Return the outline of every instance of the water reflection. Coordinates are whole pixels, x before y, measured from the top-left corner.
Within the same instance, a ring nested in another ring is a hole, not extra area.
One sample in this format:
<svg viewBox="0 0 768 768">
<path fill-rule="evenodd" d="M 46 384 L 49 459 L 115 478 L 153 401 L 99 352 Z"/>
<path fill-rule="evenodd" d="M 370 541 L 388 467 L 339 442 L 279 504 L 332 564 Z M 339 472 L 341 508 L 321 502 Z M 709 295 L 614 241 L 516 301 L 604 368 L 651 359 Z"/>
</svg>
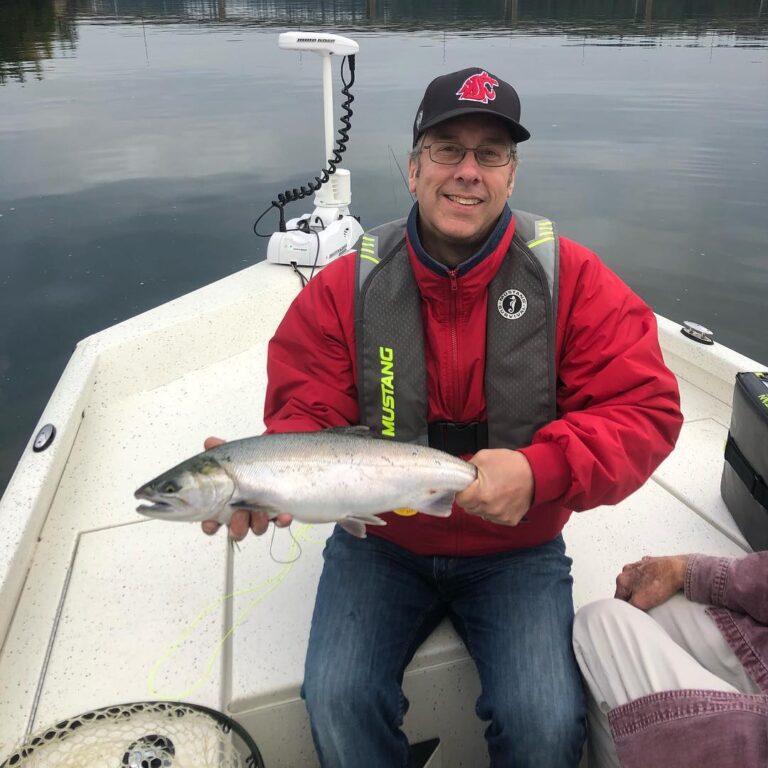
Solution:
<svg viewBox="0 0 768 768">
<path fill-rule="evenodd" d="M 77 46 L 77 22 L 85 23 L 230 25 L 332 28 L 339 31 L 398 32 L 445 32 L 474 36 L 505 33 L 550 34 L 558 31 L 579 36 L 581 44 L 609 37 L 614 45 L 628 44 L 639 36 L 691 35 L 694 39 L 713 32 L 763 46 L 766 24 L 762 14 L 765 0 L 600 0 L 455 0 L 439 3 L 429 0 L 155 0 L 4 0 L 0 5 L 0 86 L 9 80 L 24 81 L 26 77 L 43 78 L 42 61 L 52 58 L 56 47 L 65 52 Z"/>
<path fill-rule="evenodd" d="M 758 0 L 620 0 L 451 0 L 439 3 L 429 0 L 165 0 L 148 10 L 147 3 L 140 0 L 83 1 L 77 3 L 79 15 L 93 18 L 106 17 L 122 18 L 141 17 L 188 19 L 204 21 L 242 21 L 287 24 L 309 21 L 320 24 L 362 25 L 369 21 L 413 32 L 437 22 L 441 27 L 454 24 L 466 29 L 468 19 L 482 19 L 487 23 L 498 21 L 559 21 L 569 24 L 593 20 L 683 22 L 690 19 L 709 19 L 715 24 L 742 17 L 757 17 L 761 15 L 763 3 Z"/>
<path fill-rule="evenodd" d="M 30 76 L 41 79 L 43 75 L 42 60 L 52 58 L 56 45 L 63 51 L 73 50 L 77 41 L 76 3 L 69 0 L 11 0 L 0 4 L 0 86 L 10 80 L 22 82 Z"/>
</svg>

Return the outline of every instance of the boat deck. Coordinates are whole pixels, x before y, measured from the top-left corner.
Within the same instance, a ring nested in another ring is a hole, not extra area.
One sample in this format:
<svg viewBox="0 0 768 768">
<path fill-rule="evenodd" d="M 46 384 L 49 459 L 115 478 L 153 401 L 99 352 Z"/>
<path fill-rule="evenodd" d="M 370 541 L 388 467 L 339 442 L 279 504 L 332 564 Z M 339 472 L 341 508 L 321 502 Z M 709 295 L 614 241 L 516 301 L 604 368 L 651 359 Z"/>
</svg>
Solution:
<svg viewBox="0 0 768 768">
<path fill-rule="evenodd" d="M 299 688 L 323 543 L 332 527 L 299 525 L 261 538 L 249 537 L 234 554 L 223 535 L 204 537 L 197 525 L 147 521 L 136 514 L 132 491 L 159 471 L 199 451 L 208 434 L 232 439 L 261 432 L 266 343 L 300 283 L 290 269 L 262 263 L 90 338 L 80 344 L 40 421 L 57 425 L 58 437 L 48 452 L 26 452 L 0 506 L 7 536 L 0 548 L 0 673 L 0 759 L 29 731 L 93 708 L 136 700 L 182 699 L 230 712 L 251 732 L 270 768 L 316 764 Z M 667 361 L 679 377 L 686 421 L 677 448 L 646 485 L 621 504 L 574 515 L 564 533 L 572 559 L 576 606 L 612 594 L 615 576 L 624 564 L 645 555 L 696 551 L 737 556 L 749 550 L 719 496 L 719 484 L 734 372 L 757 368 L 757 364 L 721 347 L 695 349 L 662 317 L 659 329 Z M 440 735 L 443 766 L 477 766 L 485 753 L 481 725 L 473 713 L 479 686 L 473 666 L 455 632 L 444 623 L 422 647 L 407 670 L 404 686 L 412 705 L 404 726 L 413 742 Z"/>
</svg>

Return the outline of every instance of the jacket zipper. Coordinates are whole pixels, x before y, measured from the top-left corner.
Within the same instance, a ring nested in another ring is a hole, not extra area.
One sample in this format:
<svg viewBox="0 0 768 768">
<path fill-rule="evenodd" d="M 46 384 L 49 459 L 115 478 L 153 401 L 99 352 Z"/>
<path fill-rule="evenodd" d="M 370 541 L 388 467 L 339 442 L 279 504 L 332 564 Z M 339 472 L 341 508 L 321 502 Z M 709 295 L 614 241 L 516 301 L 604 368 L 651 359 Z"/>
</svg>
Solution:
<svg viewBox="0 0 768 768">
<path fill-rule="evenodd" d="M 459 406 L 460 377 L 458 367 L 458 342 L 457 319 L 458 287 L 458 269 L 453 269 L 448 272 L 450 280 L 450 296 L 449 303 L 450 313 L 449 320 L 451 340 L 451 357 L 452 373 L 451 380 L 452 384 L 451 393 L 451 409 L 454 413 L 458 412 Z"/>
<path fill-rule="evenodd" d="M 452 383 L 451 388 L 451 407 L 452 415 L 459 412 L 460 372 L 459 374 L 457 315 L 458 293 L 458 269 L 454 268 L 448 271 L 450 282 L 449 313 L 449 320 L 451 340 L 451 360 L 452 370 L 450 379 Z M 455 548 L 456 556 L 462 556 L 461 542 L 462 538 L 462 527 L 460 515 L 455 515 Z"/>
</svg>

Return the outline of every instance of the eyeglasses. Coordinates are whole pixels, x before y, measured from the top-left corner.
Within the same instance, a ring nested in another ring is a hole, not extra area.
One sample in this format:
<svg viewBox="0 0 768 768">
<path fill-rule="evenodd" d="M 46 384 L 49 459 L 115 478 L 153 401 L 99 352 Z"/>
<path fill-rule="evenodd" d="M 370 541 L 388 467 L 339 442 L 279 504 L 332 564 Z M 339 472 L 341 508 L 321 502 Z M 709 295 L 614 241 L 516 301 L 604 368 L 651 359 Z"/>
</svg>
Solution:
<svg viewBox="0 0 768 768">
<path fill-rule="evenodd" d="M 452 142 L 433 142 L 432 144 L 423 146 L 422 149 L 428 150 L 430 158 L 435 163 L 446 165 L 457 165 L 463 161 L 467 152 L 472 150 L 476 160 L 480 165 L 488 167 L 497 167 L 506 165 L 510 162 L 513 152 L 512 148 L 503 144 L 486 144 L 471 148 Z"/>
</svg>

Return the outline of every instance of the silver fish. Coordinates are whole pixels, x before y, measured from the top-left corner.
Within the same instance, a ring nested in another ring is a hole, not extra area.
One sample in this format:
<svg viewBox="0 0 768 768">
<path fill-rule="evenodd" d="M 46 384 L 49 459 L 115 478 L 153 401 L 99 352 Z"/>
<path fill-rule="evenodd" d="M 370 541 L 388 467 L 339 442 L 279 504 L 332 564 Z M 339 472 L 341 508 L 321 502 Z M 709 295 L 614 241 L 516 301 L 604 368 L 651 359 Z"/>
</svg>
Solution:
<svg viewBox="0 0 768 768">
<path fill-rule="evenodd" d="M 200 521 L 212 519 L 226 525 L 235 510 L 241 508 L 267 511 L 271 519 L 279 513 L 290 513 L 298 522 L 325 523 L 336 521 L 349 532 L 361 538 L 365 536 L 365 525 L 386 525 L 377 515 L 394 510 L 412 510 L 441 517 L 450 516 L 454 495 L 476 479 L 476 466 L 441 451 L 422 446 L 371 437 L 367 427 L 344 427 L 309 433 L 289 433 L 257 436 L 222 444 L 190 458 L 139 488 L 133 495 L 152 504 L 137 507 L 138 512 L 152 518 L 180 521 Z"/>
</svg>

